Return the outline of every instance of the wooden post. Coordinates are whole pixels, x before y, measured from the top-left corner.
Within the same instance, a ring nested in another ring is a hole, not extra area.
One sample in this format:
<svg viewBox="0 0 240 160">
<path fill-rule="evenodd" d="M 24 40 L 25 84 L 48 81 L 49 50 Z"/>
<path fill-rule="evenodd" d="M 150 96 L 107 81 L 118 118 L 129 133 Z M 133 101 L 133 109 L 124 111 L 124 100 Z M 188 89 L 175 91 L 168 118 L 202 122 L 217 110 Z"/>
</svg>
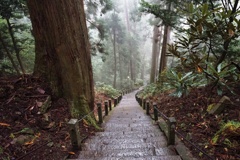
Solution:
<svg viewBox="0 0 240 160">
<path fill-rule="evenodd" d="M 143 99 L 142 97 L 142 102 L 141 107 L 143 108 L 145 101 L 144 97 Z"/>
<path fill-rule="evenodd" d="M 143 108 L 145 111 L 146 107 L 146 103 L 147 103 L 145 98 L 144 100 Z"/>
<path fill-rule="evenodd" d="M 150 102 L 148 101 L 147 100 L 146 113 L 148 116 L 149 114 L 150 106 Z"/>
<path fill-rule="evenodd" d="M 119 96 L 118 99 L 118 104 L 121 100 L 121 96 Z"/>
<path fill-rule="evenodd" d="M 154 113 L 154 120 L 157 121 L 158 121 L 158 117 L 157 104 L 155 103 L 153 103 Z"/>
<path fill-rule="evenodd" d="M 169 117 L 168 122 L 168 145 L 174 145 L 175 143 L 175 134 L 176 120 L 174 117 Z"/>
<path fill-rule="evenodd" d="M 105 101 L 105 116 L 109 115 L 108 114 L 108 101 Z"/>
<path fill-rule="evenodd" d="M 142 106 L 142 100 L 143 99 L 139 98 L 139 105 Z"/>
<path fill-rule="evenodd" d="M 108 100 L 109 104 L 109 109 L 111 112 L 112 108 L 111 99 Z"/>
<path fill-rule="evenodd" d="M 80 134 L 79 127 L 79 123 L 77 119 L 70 119 L 70 121 L 68 122 L 70 137 L 71 137 L 71 141 L 73 149 L 77 149 L 76 150 L 81 148 L 81 143 Z"/>
<path fill-rule="evenodd" d="M 97 103 L 98 112 L 99 122 L 100 124 L 103 123 L 102 109 L 101 103 Z"/>
<path fill-rule="evenodd" d="M 118 99 L 114 98 L 114 107 L 118 106 L 117 105 L 117 100 Z"/>
</svg>

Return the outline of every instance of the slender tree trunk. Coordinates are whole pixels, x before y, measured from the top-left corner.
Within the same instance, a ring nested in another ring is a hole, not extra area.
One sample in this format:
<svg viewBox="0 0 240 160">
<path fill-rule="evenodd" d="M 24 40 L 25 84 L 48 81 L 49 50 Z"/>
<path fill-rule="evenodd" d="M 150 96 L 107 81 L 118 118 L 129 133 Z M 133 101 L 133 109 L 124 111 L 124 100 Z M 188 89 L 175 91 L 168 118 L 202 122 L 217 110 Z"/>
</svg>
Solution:
<svg viewBox="0 0 240 160">
<path fill-rule="evenodd" d="M 144 52 L 141 58 L 141 76 L 140 77 L 143 81 L 144 83 L 145 80 L 145 76 L 144 78 L 145 74 L 145 62 L 146 56 L 146 52 Z"/>
<path fill-rule="evenodd" d="M 134 72 L 135 74 L 134 67 L 133 57 L 132 44 L 131 40 L 130 38 L 129 40 L 129 49 L 130 59 L 129 63 L 130 69 L 130 76 L 131 80 L 135 81 L 135 77 Z M 125 10 L 126 24 L 128 32 L 128 33 L 130 36 L 131 39 L 131 28 L 129 21 L 128 10 L 128 4 L 126 0 L 125 1 Z"/>
<path fill-rule="evenodd" d="M 159 75 L 160 75 L 162 71 L 166 68 L 167 64 L 167 59 L 166 55 L 167 51 L 167 45 L 170 39 L 170 26 L 166 25 L 165 25 L 164 29 L 164 33 L 162 47 L 161 55 L 159 71 Z M 167 9 L 170 11 L 171 9 L 171 2 L 170 2 Z"/>
<path fill-rule="evenodd" d="M 27 2 L 33 27 L 33 34 L 35 38 L 36 51 L 35 70 L 34 69 L 35 74 L 46 78 L 50 83 L 54 95 L 58 97 L 62 96 L 66 98 L 69 104 L 73 117 L 83 116 L 89 113 L 94 107 L 94 96 L 93 79 L 91 62 L 90 47 L 87 30 L 83 1 L 75 0 L 68 1 L 64 0 L 40 0 L 42 1 L 34 0 L 28 0 Z M 96 125 L 94 117 L 88 116 L 88 120 Z"/>
<path fill-rule="evenodd" d="M 156 69 L 156 73 L 155 74 L 157 78 L 159 74 L 159 69 L 160 55 L 161 44 L 163 35 L 162 34 L 162 28 L 163 28 L 161 25 L 159 32 L 159 33 L 158 37 L 159 35 L 158 40 L 158 45 L 157 49 L 158 49 L 156 57 L 156 66 L 157 64 Z"/>
<path fill-rule="evenodd" d="M 156 82 L 156 68 L 157 64 L 156 63 L 158 49 L 158 45 L 159 39 L 158 41 L 159 30 L 157 26 L 154 26 L 153 32 L 152 47 L 152 57 L 151 68 L 150 79 L 150 83 L 152 83 Z"/>
<path fill-rule="evenodd" d="M 12 56 L 7 47 L 2 37 L 1 32 L 0 35 L 0 40 L 4 49 L 6 52 L 9 59 L 10 60 L 13 67 L 17 73 L 18 75 L 22 75 L 21 74 L 17 66 L 14 61 Z"/>
<path fill-rule="evenodd" d="M 165 26 L 164 29 L 164 33 L 162 47 L 160 62 L 159 73 L 160 75 L 161 73 L 166 67 L 166 59 L 167 45 L 168 30 L 168 26 Z"/>
<path fill-rule="evenodd" d="M 11 37 L 14 48 L 16 55 L 18 61 L 22 72 L 24 74 L 26 74 L 25 70 L 22 63 L 20 56 L 20 51 L 18 47 L 17 48 L 17 43 L 15 39 L 12 26 L 9 20 L 10 19 L 6 19 L 8 27 L 9 33 Z"/>
<path fill-rule="evenodd" d="M 120 84 L 121 89 L 123 87 L 122 83 L 123 79 L 123 72 L 122 71 L 123 67 L 122 69 L 122 65 L 121 61 L 122 63 L 121 57 L 119 45 L 117 45 L 118 49 L 118 53 L 119 53 L 118 57 L 119 65 L 119 70 Z"/>
<path fill-rule="evenodd" d="M 113 30 L 113 42 L 114 56 L 114 76 L 113 87 L 116 88 L 116 84 L 117 72 L 117 63 L 116 48 L 116 32 L 114 28 Z"/>
</svg>

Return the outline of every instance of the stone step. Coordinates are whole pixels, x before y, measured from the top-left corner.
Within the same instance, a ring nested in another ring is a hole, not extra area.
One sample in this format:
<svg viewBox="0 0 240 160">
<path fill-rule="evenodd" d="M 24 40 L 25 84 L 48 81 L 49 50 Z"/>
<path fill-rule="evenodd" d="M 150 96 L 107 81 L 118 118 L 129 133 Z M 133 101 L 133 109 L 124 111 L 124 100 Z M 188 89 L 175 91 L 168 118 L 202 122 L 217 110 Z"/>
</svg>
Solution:
<svg viewBox="0 0 240 160">
<path fill-rule="evenodd" d="M 153 123 L 148 121 L 144 122 L 146 123 L 138 122 L 133 123 L 127 122 L 129 123 L 123 123 L 109 122 L 103 125 L 102 127 L 143 127 L 147 126 L 145 127 L 152 126 L 156 126 L 158 125 L 153 125 Z"/>
<path fill-rule="evenodd" d="M 77 160 L 182 160 L 180 156 L 177 156 L 171 155 L 169 156 L 145 156 L 137 158 L 135 157 L 121 157 L 123 158 L 115 157 L 98 157 L 91 159 L 93 158 L 88 159 L 82 158 Z"/>
<path fill-rule="evenodd" d="M 110 119 L 111 118 L 113 120 L 124 120 L 122 121 L 126 120 L 124 121 L 134 120 L 132 121 L 137 120 L 151 120 L 151 118 L 149 117 L 141 116 L 137 115 L 139 116 L 135 116 L 131 115 L 133 116 L 125 115 L 121 115 L 117 114 L 119 115 L 111 115 Z"/>
<path fill-rule="evenodd" d="M 101 139 L 93 138 L 95 139 L 87 139 L 85 143 L 98 145 L 102 145 L 117 144 L 128 144 L 133 143 L 131 144 L 137 143 L 141 143 L 158 142 L 166 142 L 166 141 L 165 137 L 161 136 L 163 137 L 156 137 L 140 138 L 134 138 L 130 137 L 132 138 L 116 139 L 111 139 L 107 138 Z"/>
<path fill-rule="evenodd" d="M 127 149 L 144 148 L 153 148 L 151 147 L 160 148 L 165 147 L 167 144 L 166 140 L 165 142 L 161 141 L 155 141 L 157 142 L 146 143 L 142 143 L 126 144 L 116 144 L 102 145 L 96 144 L 98 145 L 94 144 L 84 143 L 82 147 L 82 150 L 109 150 L 114 149 L 112 150 L 119 149 Z"/>
<path fill-rule="evenodd" d="M 93 137 L 100 138 L 100 139 L 103 138 L 116 139 L 129 138 L 133 137 L 137 138 L 141 138 L 154 137 L 164 136 L 165 135 L 161 132 L 160 131 L 156 132 L 150 132 L 148 130 L 144 131 L 135 131 L 125 132 L 127 131 L 123 132 L 99 132 L 95 135 L 98 135 Z"/>
<path fill-rule="evenodd" d="M 152 122 L 152 119 L 147 117 L 148 118 L 143 119 L 135 118 L 110 118 L 112 119 L 105 122 L 107 123 L 109 122 L 113 123 L 111 122 L 122 123 L 127 123 L 125 122 L 132 123 L 141 123 Z"/>
<path fill-rule="evenodd" d="M 92 159 L 100 157 L 133 157 L 138 158 L 146 156 L 159 156 L 172 155 L 176 155 L 176 153 L 170 149 L 165 147 L 166 148 L 162 148 L 156 149 L 154 147 L 152 148 L 148 148 L 126 149 L 108 150 L 96 151 L 98 150 L 85 151 L 81 151 L 79 156 L 78 159 L 85 158 L 92 158 Z"/>
<path fill-rule="evenodd" d="M 156 126 L 146 126 L 144 127 L 106 127 L 105 126 L 104 131 L 124 131 L 122 130 L 127 131 L 143 131 L 148 130 L 154 132 L 160 131 L 158 127 Z"/>
</svg>

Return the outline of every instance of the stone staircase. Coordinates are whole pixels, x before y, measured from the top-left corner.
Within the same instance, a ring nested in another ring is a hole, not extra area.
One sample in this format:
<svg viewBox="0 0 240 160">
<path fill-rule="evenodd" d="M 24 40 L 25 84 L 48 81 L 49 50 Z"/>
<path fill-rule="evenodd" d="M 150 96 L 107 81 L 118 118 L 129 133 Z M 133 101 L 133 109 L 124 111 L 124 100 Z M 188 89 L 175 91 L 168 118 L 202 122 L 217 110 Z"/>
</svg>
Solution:
<svg viewBox="0 0 240 160">
<path fill-rule="evenodd" d="M 142 109 L 137 103 L 135 99 L 135 93 L 131 93 L 124 96 L 122 100 L 118 106 L 111 111 L 110 115 L 106 118 L 104 124 L 103 123 L 104 132 L 100 132 L 96 133 L 96 136 L 90 138 L 85 142 L 78 158 L 80 160 L 133 160 L 181 160 L 181 157 L 177 155 L 173 147 L 168 149 L 166 138 L 157 126 L 153 124 L 151 119 L 146 115 Z"/>
</svg>

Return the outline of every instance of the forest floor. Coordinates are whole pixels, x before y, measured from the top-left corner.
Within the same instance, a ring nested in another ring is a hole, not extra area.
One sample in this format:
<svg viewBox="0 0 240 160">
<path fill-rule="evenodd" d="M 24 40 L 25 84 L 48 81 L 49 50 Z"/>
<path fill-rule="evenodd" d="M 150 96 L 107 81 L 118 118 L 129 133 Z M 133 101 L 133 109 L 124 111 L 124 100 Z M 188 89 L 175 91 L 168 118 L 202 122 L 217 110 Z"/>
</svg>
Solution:
<svg viewBox="0 0 240 160">
<path fill-rule="evenodd" d="M 71 117 L 67 103 L 64 99 L 57 99 L 51 95 L 51 91 L 47 83 L 40 79 L 29 76 L 23 77 L 0 78 L 0 160 L 36 160 L 40 159 L 49 160 L 56 160 L 68 158 L 73 158 L 78 156 L 78 151 L 72 150 L 68 128 L 67 124 Z M 96 130 L 89 125 L 88 125 L 86 121 L 81 121 L 80 126 L 81 136 L 83 140 L 88 136 L 94 134 Z M 45 113 L 41 113 L 41 108 L 50 95 L 51 97 L 50 108 Z M 94 98 L 96 101 L 103 100 L 107 98 L 106 96 L 101 94 Z"/>
<path fill-rule="evenodd" d="M 196 88 L 191 90 L 188 96 L 182 97 L 180 98 L 169 96 L 169 93 L 165 93 L 152 97 L 153 100 L 158 103 L 158 107 L 160 111 L 164 113 L 168 117 L 175 117 L 177 121 L 177 131 L 183 135 L 189 140 L 202 149 L 207 152 L 207 154 L 217 160 L 240 160 L 240 112 L 239 108 L 240 98 L 240 89 L 238 84 L 238 88 L 235 88 L 235 95 L 226 90 L 223 95 L 221 96 L 218 96 L 216 90 L 212 90 L 210 85 L 206 87 L 200 88 Z M 226 103 L 226 107 L 223 112 L 217 115 L 208 114 L 207 109 L 209 105 L 219 102 L 222 96 L 230 97 L 231 102 Z M 217 143 L 215 143 L 213 137 L 218 132 L 224 122 L 225 123 L 229 121 L 233 121 L 238 122 L 238 127 L 237 131 L 233 126 L 228 126 L 228 128 L 222 132 L 220 132 L 219 137 Z M 209 160 L 210 159 L 196 149 L 187 142 L 183 141 L 190 149 L 195 157 L 199 159 Z"/>
<path fill-rule="evenodd" d="M 67 124 L 70 118 L 69 110 L 65 99 L 57 99 L 51 96 L 51 106 L 43 115 L 40 111 L 43 104 L 51 95 L 51 91 L 47 83 L 40 79 L 29 76 L 23 78 L 19 77 L 3 78 L 0 79 L 0 160 L 6 160 L 10 159 L 19 160 L 34 160 L 38 159 L 53 160 L 76 157 L 79 153 L 72 150 L 71 146 L 70 137 Z M 188 96 L 181 98 L 172 97 L 167 93 L 158 95 L 152 98 L 159 103 L 159 109 L 168 116 L 174 116 L 177 120 L 177 130 L 195 144 L 206 151 L 210 155 L 218 160 L 235 160 L 240 159 L 240 143 L 239 130 L 236 132 L 239 133 L 228 137 L 221 137 L 217 143 L 213 144 L 212 139 L 221 126 L 221 122 L 226 122 L 230 120 L 240 122 L 240 110 L 239 110 L 240 96 L 239 98 L 240 88 L 236 88 L 237 95 L 233 95 L 229 93 L 223 94 L 230 98 L 232 102 L 220 115 L 211 115 L 206 112 L 207 105 L 218 102 L 221 97 L 216 94 L 216 91 L 211 91 L 211 87 L 204 87 L 206 88 L 193 89 Z M 80 125 L 81 135 L 83 139 L 90 135 L 94 135 L 95 130 L 88 125 L 85 121 L 81 121 Z M 189 144 L 185 143 L 191 150 L 194 155 L 199 159 L 209 160 L 203 154 L 196 150 Z M 101 94 L 97 94 L 95 98 L 95 102 L 100 100 L 104 101 L 107 97 Z"/>
</svg>

